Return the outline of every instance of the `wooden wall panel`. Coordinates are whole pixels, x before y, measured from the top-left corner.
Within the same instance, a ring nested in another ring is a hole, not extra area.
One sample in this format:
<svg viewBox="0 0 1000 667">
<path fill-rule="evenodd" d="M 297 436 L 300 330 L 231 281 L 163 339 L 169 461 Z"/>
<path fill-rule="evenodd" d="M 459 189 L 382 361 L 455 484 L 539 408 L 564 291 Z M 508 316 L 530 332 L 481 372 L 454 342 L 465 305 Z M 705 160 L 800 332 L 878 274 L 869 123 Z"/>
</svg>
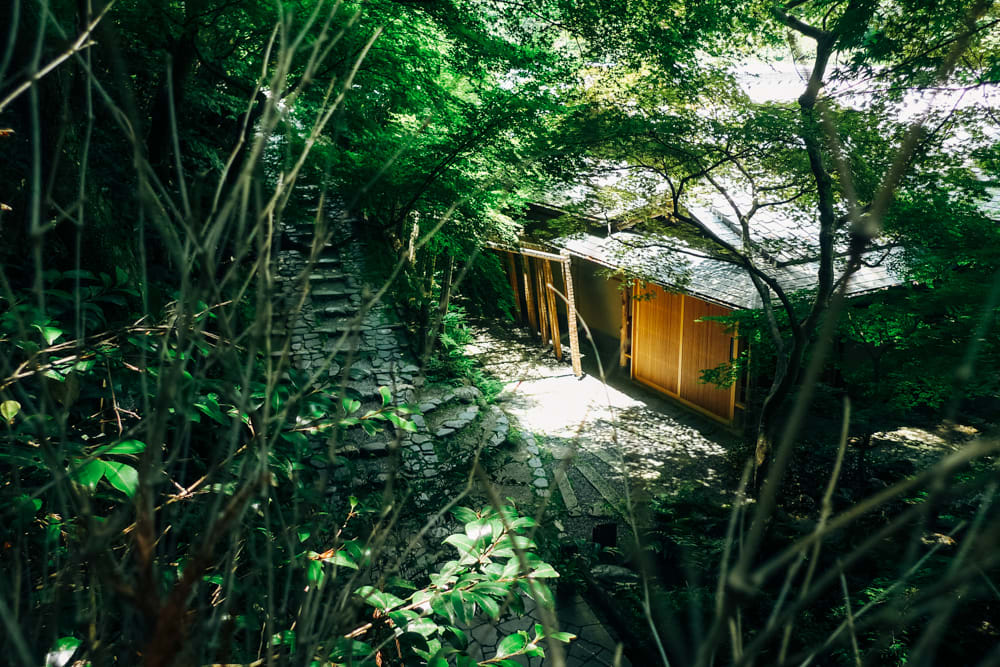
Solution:
<svg viewBox="0 0 1000 667">
<path fill-rule="evenodd" d="M 696 322 L 697 319 L 708 316 L 722 316 L 730 314 L 728 309 L 684 295 L 684 315 L 682 340 L 683 358 L 681 373 L 679 397 L 724 419 L 731 420 L 733 415 L 733 393 L 731 388 L 721 389 L 713 385 L 699 382 L 702 369 L 713 368 L 730 359 L 732 337 L 719 322 Z"/>
<path fill-rule="evenodd" d="M 667 292 L 655 285 L 651 285 L 638 293 L 654 293 L 652 298 L 634 301 L 632 344 L 632 373 L 634 378 L 656 388 L 676 395 L 678 391 L 681 311 L 683 297 L 679 294 Z"/>
</svg>

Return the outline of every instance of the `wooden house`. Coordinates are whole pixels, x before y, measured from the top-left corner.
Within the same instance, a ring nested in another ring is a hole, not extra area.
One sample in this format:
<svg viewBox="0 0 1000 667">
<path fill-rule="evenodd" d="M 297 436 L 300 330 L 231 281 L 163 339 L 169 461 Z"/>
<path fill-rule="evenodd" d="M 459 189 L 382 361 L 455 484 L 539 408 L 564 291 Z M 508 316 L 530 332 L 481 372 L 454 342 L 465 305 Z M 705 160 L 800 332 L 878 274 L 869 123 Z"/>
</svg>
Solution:
<svg viewBox="0 0 1000 667">
<path fill-rule="evenodd" d="M 731 361 L 745 343 L 735 331 L 716 319 L 734 311 L 760 308 L 760 298 L 744 269 L 715 258 L 691 244 L 668 237 L 622 231 L 603 234 L 581 234 L 557 239 L 545 245 L 500 248 L 518 307 L 518 317 L 552 345 L 557 356 L 564 354 L 560 339 L 566 333 L 576 372 L 580 373 L 576 324 L 578 315 L 596 335 L 618 340 L 618 363 L 628 370 L 632 379 L 724 424 L 739 427 L 746 406 L 745 383 L 740 381 L 725 389 L 702 381 L 703 372 Z M 762 230 L 758 250 L 769 271 L 788 293 L 813 287 L 818 273 L 813 231 L 808 225 L 762 216 L 755 229 Z M 850 282 L 849 296 L 880 290 L 902 282 L 883 255 L 863 267 Z M 688 211 L 714 232 L 739 247 L 739 228 L 715 206 L 693 207 Z M 642 282 L 623 289 L 622 276 L 642 277 Z"/>
</svg>

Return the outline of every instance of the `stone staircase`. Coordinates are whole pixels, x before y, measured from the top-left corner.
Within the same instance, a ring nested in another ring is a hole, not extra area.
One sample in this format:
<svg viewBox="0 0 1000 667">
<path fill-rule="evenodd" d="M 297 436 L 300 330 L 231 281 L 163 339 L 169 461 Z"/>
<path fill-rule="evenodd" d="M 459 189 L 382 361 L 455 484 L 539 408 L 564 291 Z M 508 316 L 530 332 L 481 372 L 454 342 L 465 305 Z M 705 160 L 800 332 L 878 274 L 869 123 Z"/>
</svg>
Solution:
<svg viewBox="0 0 1000 667">
<path fill-rule="evenodd" d="M 324 214 L 323 245 L 311 266 L 308 254 L 317 232 L 312 216 L 284 222 L 282 236 L 291 248 L 278 249 L 276 262 L 280 291 L 272 334 L 273 356 L 288 354 L 292 367 L 315 376 L 315 385 L 339 394 L 342 383 L 348 395 L 362 402 L 360 414 L 383 405 L 379 387 L 389 387 L 394 403 L 416 405 L 420 411 L 411 418 L 418 429 L 414 434 L 390 427 L 373 437 L 356 428 L 348 430 L 338 448 L 338 454 L 367 466 L 377 479 L 387 478 L 387 466 L 379 462 L 399 448 L 404 476 L 431 479 L 439 476 L 444 465 L 439 454 L 454 454 L 459 439 L 466 446 L 501 446 L 510 434 L 510 420 L 497 406 L 486 406 L 476 387 L 424 387 L 419 364 L 410 350 L 405 329 L 391 306 L 383 301 L 368 308 L 367 295 L 375 291 L 363 283 L 365 244 L 354 235 L 353 221 L 342 213 L 342 206 L 328 200 Z M 319 190 L 308 185 L 296 188 L 299 205 L 315 210 L 319 203 Z M 447 456 L 452 466 L 466 462 Z"/>
<path fill-rule="evenodd" d="M 508 476 L 513 484 L 494 486 L 502 497 L 518 496 L 518 503 L 530 511 L 529 500 L 546 503 L 552 493 L 540 443 L 527 430 L 516 433 L 510 417 L 496 405 L 487 405 L 477 387 L 425 386 L 419 363 L 410 350 L 404 328 L 389 303 L 366 304 L 372 289 L 363 282 L 365 246 L 354 234 L 353 223 L 336 202 L 328 203 L 324 216 L 323 245 L 311 266 L 308 257 L 317 231 L 310 215 L 285 223 L 282 236 L 291 242 L 275 254 L 279 288 L 271 340 L 274 357 L 288 356 L 292 368 L 314 376 L 313 386 L 339 396 L 342 391 L 362 402 L 360 413 L 382 406 L 380 387 L 389 387 L 394 404 L 408 403 L 420 410 L 411 417 L 417 432 L 391 429 L 370 437 L 359 428 L 349 429 L 337 447 L 337 455 L 352 461 L 350 467 L 328 461 L 326 436 L 318 436 L 313 464 L 322 469 L 329 495 L 353 491 L 369 482 L 386 482 L 394 472 L 421 482 L 421 489 L 437 488 L 450 497 L 459 489 L 448 486 L 447 469 L 467 471 L 474 451 L 493 453 L 491 477 Z M 616 644 L 578 594 L 557 609 L 564 627 L 581 637 L 567 649 L 567 666 L 611 664 Z M 440 523 L 430 528 L 410 562 L 410 577 L 433 567 L 442 557 L 440 545 L 449 528 Z M 470 630 L 486 658 L 496 654 L 497 635 L 491 621 Z M 297 187 L 298 203 L 314 210 L 320 201 L 317 188 Z M 504 631 L 530 630 L 538 618 L 528 615 L 504 623 Z M 418 506 L 439 507 L 439 500 L 424 490 L 411 500 Z M 397 547 L 408 548 L 409 534 Z M 529 664 L 543 664 L 539 658 Z"/>
</svg>

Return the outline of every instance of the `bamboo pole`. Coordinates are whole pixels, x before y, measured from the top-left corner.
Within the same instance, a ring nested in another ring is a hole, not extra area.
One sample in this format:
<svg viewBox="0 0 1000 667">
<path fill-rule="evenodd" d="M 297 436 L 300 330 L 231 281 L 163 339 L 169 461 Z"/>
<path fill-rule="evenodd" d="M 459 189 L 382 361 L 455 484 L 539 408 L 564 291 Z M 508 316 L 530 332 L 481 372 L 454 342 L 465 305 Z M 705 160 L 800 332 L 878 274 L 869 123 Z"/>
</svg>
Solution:
<svg viewBox="0 0 1000 667">
<path fill-rule="evenodd" d="M 546 294 L 545 282 L 543 276 L 543 269 L 538 263 L 543 260 L 532 260 L 534 264 L 534 271 L 536 282 L 536 293 L 538 304 L 538 316 L 540 327 L 540 333 L 543 344 L 548 342 L 549 338 L 549 325 L 545 294 Z"/>
<path fill-rule="evenodd" d="M 533 293 L 530 260 L 526 257 L 522 255 L 521 260 L 524 283 L 524 289 L 528 321 L 533 331 L 537 329 L 536 320 L 536 313 Z"/>
<path fill-rule="evenodd" d="M 563 273 L 567 304 L 567 322 L 573 372 L 578 377 L 582 376 L 582 372 L 577 324 L 577 316 L 575 304 L 575 293 L 571 271 L 571 258 L 568 250 L 563 250 L 561 262 Z"/>
<path fill-rule="evenodd" d="M 557 307 L 553 284 L 554 280 L 550 262 L 542 259 L 544 267 L 544 278 L 546 282 L 546 287 L 545 291 L 550 322 L 550 329 L 554 352 L 557 360 L 562 360 L 562 350 Z"/>
</svg>

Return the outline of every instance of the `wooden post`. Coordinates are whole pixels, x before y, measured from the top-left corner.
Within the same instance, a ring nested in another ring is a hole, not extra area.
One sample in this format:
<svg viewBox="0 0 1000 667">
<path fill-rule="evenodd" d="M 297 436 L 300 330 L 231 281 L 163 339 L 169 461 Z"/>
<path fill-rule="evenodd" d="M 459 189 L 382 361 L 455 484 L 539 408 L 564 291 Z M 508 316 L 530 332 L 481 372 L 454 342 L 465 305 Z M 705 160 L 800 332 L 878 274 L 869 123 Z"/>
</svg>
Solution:
<svg viewBox="0 0 1000 667">
<path fill-rule="evenodd" d="M 557 360 L 562 360 L 562 352 L 559 325 L 557 303 L 553 285 L 554 281 L 551 268 L 551 264 L 549 260 L 542 260 L 544 268 L 544 279 L 546 283 L 545 293 L 547 297 L 547 304 L 550 322 L 550 328 L 554 351 Z"/>
<path fill-rule="evenodd" d="M 543 261 L 537 259 L 533 261 L 535 271 L 536 287 L 536 291 L 540 329 L 540 333 L 543 344 L 547 343 L 549 339 L 549 323 L 546 302 L 546 291 L 542 268 L 538 262 Z"/>
<path fill-rule="evenodd" d="M 514 304 L 518 322 L 523 321 L 523 316 L 520 298 L 520 291 L 518 287 L 518 279 L 514 254 L 510 252 L 504 252 L 507 262 L 507 271 L 514 298 Z"/>
<path fill-rule="evenodd" d="M 564 250 L 560 253 L 563 257 L 562 264 L 567 303 L 567 320 L 573 372 L 578 377 L 582 376 L 582 372 L 577 325 L 577 315 L 575 305 L 575 292 L 571 272 L 571 258 L 568 250 Z"/>
<path fill-rule="evenodd" d="M 521 259 L 524 283 L 524 289 L 527 313 L 528 321 L 533 331 L 537 329 L 535 303 L 533 293 L 530 259 L 522 254 Z"/>
<path fill-rule="evenodd" d="M 619 367 L 625 367 L 627 363 L 629 354 L 629 340 L 631 332 L 628 325 L 629 309 L 632 296 L 632 287 L 627 285 L 621 292 L 621 317 L 620 334 L 619 357 Z"/>
</svg>

